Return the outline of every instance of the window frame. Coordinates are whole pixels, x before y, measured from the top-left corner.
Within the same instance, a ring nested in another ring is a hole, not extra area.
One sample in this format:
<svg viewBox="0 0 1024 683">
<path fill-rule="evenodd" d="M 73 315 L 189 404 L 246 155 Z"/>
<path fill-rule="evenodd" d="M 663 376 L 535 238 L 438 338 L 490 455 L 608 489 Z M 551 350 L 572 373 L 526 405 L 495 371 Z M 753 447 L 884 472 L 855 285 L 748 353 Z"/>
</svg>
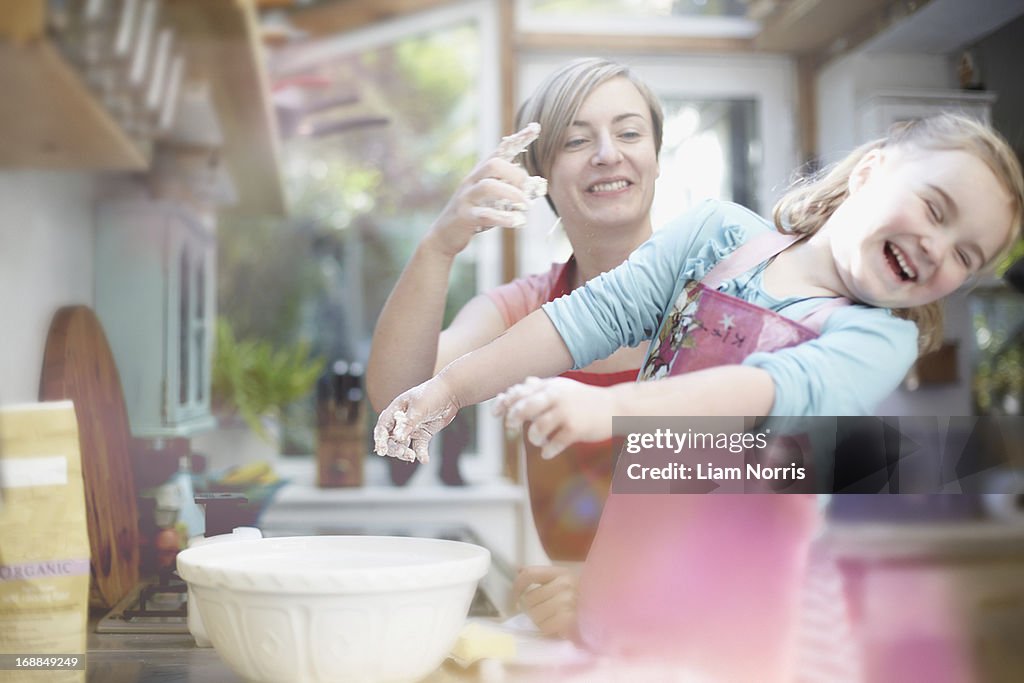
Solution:
<svg viewBox="0 0 1024 683">
<path fill-rule="evenodd" d="M 517 30 L 524 33 L 552 33 L 576 35 L 660 36 L 730 39 L 754 39 L 762 29 L 761 22 L 743 17 L 715 16 L 682 16 L 678 15 L 643 17 L 634 17 L 626 15 L 566 15 L 562 17 L 535 12 L 532 0 L 516 0 Z"/>
</svg>

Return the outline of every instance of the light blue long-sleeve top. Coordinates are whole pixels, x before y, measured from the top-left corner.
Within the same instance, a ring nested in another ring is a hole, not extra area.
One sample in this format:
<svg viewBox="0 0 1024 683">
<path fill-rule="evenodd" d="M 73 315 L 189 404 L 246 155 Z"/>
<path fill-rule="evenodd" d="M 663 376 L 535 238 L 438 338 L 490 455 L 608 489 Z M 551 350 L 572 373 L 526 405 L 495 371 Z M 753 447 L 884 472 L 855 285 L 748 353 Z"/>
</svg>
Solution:
<svg viewBox="0 0 1024 683">
<path fill-rule="evenodd" d="M 737 204 L 709 200 L 683 214 L 634 251 L 626 262 L 563 297 L 542 306 L 569 349 L 576 368 L 582 368 L 624 346 L 633 346 L 653 337 L 687 281 L 702 279 L 719 261 L 752 236 L 775 228 L 767 220 Z M 742 364 L 765 369 L 773 379 L 776 395 L 770 416 L 840 416 L 873 414 L 876 405 L 896 388 L 917 357 L 917 325 L 896 317 L 889 310 L 857 304 L 836 308 L 823 325 L 819 338 L 780 351 L 752 353 Z M 822 303 L 820 298 L 808 300 L 799 298 L 776 299 L 764 291 L 761 269 L 755 268 L 721 284 L 719 290 L 798 321 Z"/>
</svg>

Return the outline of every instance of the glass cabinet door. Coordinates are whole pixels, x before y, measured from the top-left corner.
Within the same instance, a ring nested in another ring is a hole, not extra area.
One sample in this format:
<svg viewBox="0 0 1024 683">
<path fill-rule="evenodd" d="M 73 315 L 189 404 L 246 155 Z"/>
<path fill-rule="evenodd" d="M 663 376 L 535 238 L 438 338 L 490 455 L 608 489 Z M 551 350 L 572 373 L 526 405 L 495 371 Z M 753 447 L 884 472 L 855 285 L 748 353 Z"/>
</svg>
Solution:
<svg viewBox="0 0 1024 683">
<path fill-rule="evenodd" d="M 209 399 L 212 318 L 215 314 L 213 274 L 216 249 L 213 228 L 187 206 L 165 201 L 137 200 L 111 200 L 100 205 L 97 222 L 95 306 L 115 358 L 125 396 L 132 435 L 141 438 L 188 437 L 214 426 Z"/>
<path fill-rule="evenodd" d="M 169 273 L 168 288 L 168 349 L 166 357 L 167 390 L 165 399 L 166 407 L 166 421 L 170 424 L 201 418 L 209 414 L 210 359 L 212 351 L 209 335 L 212 307 L 213 239 L 201 226 L 186 220 L 182 224 L 169 226 L 169 243 L 171 247 L 168 256 Z"/>
</svg>

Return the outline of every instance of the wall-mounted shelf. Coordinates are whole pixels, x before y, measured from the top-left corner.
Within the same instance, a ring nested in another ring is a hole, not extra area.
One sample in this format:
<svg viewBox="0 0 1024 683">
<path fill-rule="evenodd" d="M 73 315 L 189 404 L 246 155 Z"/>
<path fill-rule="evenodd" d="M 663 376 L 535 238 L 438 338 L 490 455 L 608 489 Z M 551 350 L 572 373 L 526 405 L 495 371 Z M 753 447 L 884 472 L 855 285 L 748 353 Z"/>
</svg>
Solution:
<svg viewBox="0 0 1024 683">
<path fill-rule="evenodd" d="M 991 108 L 997 98 L 996 93 L 988 92 L 905 88 L 897 90 L 880 90 L 867 94 L 858 108 L 860 116 L 859 129 L 861 141 L 884 135 L 892 125 L 898 122 L 948 111 L 955 111 L 975 118 L 987 124 L 991 119 Z"/>
<path fill-rule="evenodd" d="M 46 34 L 46 0 L 24 0 L 9 11 L 0 12 L 0 127 L 0 167 L 123 170 L 145 170 L 151 162 L 148 147 L 137 144 L 118 124 Z M 246 213 L 284 215 L 284 194 L 278 167 L 278 129 L 270 99 L 255 0 L 163 0 L 159 10 L 161 24 L 173 27 L 175 44 L 185 55 L 187 78 L 207 81 L 224 132 L 223 157 L 238 191 L 238 210 Z"/>
<path fill-rule="evenodd" d="M 0 167 L 126 170 L 143 170 L 149 163 L 143 149 L 132 141 L 103 107 L 53 45 L 41 37 L 17 43 L 13 37 L 24 38 L 22 28 L 0 23 L 0 129 L 3 133 L 0 143 Z"/>
</svg>

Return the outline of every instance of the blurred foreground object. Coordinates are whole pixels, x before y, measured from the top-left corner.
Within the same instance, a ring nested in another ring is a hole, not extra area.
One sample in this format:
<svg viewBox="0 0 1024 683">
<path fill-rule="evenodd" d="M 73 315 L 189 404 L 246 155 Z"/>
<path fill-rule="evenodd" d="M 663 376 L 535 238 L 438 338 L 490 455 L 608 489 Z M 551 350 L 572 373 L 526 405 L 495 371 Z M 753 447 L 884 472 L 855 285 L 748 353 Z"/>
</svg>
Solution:
<svg viewBox="0 0 1024 683">
<path fill-rule="evenodd" d="M 0 593 L 0 653 L 53 654 L 68 655 L 86 652 L 86 625 L 88 610 L 90 552 L 75 406 L 69 401 L 0 407 Z"/>
<path fill-rule="evenodd" d="M 855 636 L 860 650 L 864 679 L 876 683 L 919 680 L 941 683 L 969 681 L 1024 681 L 1024 523 L 964 521 L 952 523 L 882 523 L 833 525 L 825 537 L 841 567 Z"/>
</svg>

